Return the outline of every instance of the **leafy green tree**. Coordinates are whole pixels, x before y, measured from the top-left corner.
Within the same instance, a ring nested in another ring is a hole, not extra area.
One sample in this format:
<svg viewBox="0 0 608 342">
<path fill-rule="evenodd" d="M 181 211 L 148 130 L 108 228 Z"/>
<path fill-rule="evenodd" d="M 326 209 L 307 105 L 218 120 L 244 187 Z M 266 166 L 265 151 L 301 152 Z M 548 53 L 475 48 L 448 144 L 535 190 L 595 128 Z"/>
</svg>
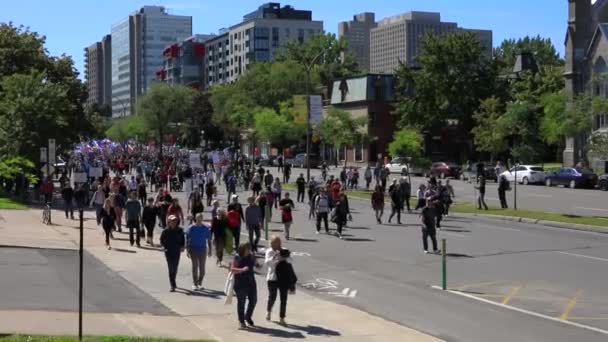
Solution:
<svg viewBox="0 0 608 342">
<path fill-rule="evenodd" d="M 48 52 L 44 46 L 45 42 L 45 38 L 23 26 L 16 27 L 10 22 L 8 23 L 0 23 L 0 78 L 15 74 L 29 74 L 32 69 L 42 71 L 48 68 L 49 61 Z"/>
<path fill-rule="evenodd" d="M 367 135 L 364 128 L 367 123 L 367 117 L 359 117 L 355 118 L 348 112 L 331 107 L 326 117 L 315 127 L 316 133 L 322 142 L 333 146 L 337 148 L 352 146 L 359 143 L 363 143 L 366 139 Z"/>
<path fill-rule="evenodd" d="M 401 117 L 400 123 L 401 127 L 414 126 L 429 129 L 446 126 L 449 121 L 455 122 L 465 132 L 470 132 L 474 123 L 472 114 L 478 110 L 482 100 L 491 96 L 495 86 L 496 72 L 490 60 L 473 34 L 469 33 L 462 34 L 452 34 L 442 37 L 427 35 L 423 41 L 423 48 L 416 60 L 417 67 L 401 64 L 396 72 L 399 96 L 396 111 Z"/>
<path fill-rule="evenodd" d="M 498 97 L 492 97 L 482 101 L 479 109 L 474 115 L 474 117 L 476 124 L 472 131 L 475 144 L 478 150 L 490 153 L 492 157 L 491 159 L 500 153 L 509 149 L 506 131 L 498 128 L 497 124 L 504 112 L 504 105 Z"/>
<path fill-rule="evenodd" d="M 593 97 L 587 94 L 576 96 L 571 104 L 568 104 L 569 99 L 565 91 L 545 94 L 541 99 L 541 103 L 543 108 L 543 114 L 540 126 L 540 132 L 543 138 L 547 143 L 562 146 L 567 137 L 576 136 L 591 130 L 592 123 L 590 113 L 598 113 L 608 111 L 608 102 L 605 98 Z"/>
<path fill-rule="evenodd" d="M 608 133 L 604 132 L 597 131 L 591 135 L 588 141 L 587 148 L 588 155 L 593 158 L 604 160 L 608 160 Z"/>
<path fill-rule="evenodd" d="M 113 120 L 111 126 L 105 131 L 105 136 L 114 141 L 123 142 L 132 139 L 136 139 L 141 142 L 145 142 L 148 137 L 154 136 L 154 132 L 150 130 L 150 129 L 145 121 L 143 116 L 135 115 L 130 116 Z"/>
<path fill-rule="evenodd" d="M 4 184 L 12 182 L 19 174 L 23 175 L 29 184 L 33 184 L 38 181 L 37 176 L 37 171 L 34 163 L 27 159 L 23 157 L 8 157 L 0 161 L 0 184 Z"/>
<path fill-rule="evenodd" d="M 136 114 L 142 116 L 148 128 L 153 131 L 159 146 L 159 156 L 162 160 L 162 144 L 164 141 L 164 136 L 171 124 L 181 123 L 192 110 L 192 105 L 195 94 L 195 90 L 186 86 L 169 85 L 164 83 L 154 82 L 149 88 L 143 96 L 138 99 L 137 110 Z"/>
<path fill-rule="evenodd" d="M 421 133 L 416 128 L 404 128 L 394 133 L 393 141 L 388 146 L 390 155 L 393 157 L 401 156 L 411 158 L 412 162 L 414 163 L 422 157 L 422 148 L 423 138 Z"/>
<path fill-rule="evenodd" d="M 500 67 L 501 73 L 508 73 L 512 71 L 518 54 L 524 52 L 530 53 L 534 56 L 535 60 L 539 67 L 550 66 L 560 66 L 564 64 L 550 38 L 543 38 L 539 36 L 533 37 L 525 36 L 527 37 L 516 39 L 507 39 L 503 41 L 499 47 L 495 48 L 494 55 Z"/>
</svg>

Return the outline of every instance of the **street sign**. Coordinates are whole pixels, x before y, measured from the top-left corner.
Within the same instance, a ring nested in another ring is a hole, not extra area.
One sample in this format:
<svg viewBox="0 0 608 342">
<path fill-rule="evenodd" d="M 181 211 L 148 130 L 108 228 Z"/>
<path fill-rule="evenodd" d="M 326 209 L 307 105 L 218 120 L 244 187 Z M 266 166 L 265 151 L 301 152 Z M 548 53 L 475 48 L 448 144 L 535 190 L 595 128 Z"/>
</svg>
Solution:
<svg viewBox="0 0 608 342">
<path fill-rule="evenodd" d="M 41 167 L 41 171 L 46 175 L 52 175 L 55 171 L 55 167 L 52 165 L 46 164 Z"/>
<path fill-rule="evenodd" d="M 47 148 L 45 147 L 41 147 L 40 150 L 40 162 L 42 163 L 46 163 L 47 161 Z"/>
<path fill-rule="evenodd" d="M 87 181 L 87 174 L 83 172 L 77 172 L 79 173 L 74 173 L 73 176 L 74 183 L 86 183 Z"/>
<path fill-rule="evenodd" d="M 323 112 L 322 97 L 319 95 L 314 95 L 310 96 L 310 124 L 313 125 L 318 123 L 322 121 L 323 117 Z"/>
<path fill-rule="evenodd" d="M 51 165 L 55 165 L 56 163 L 56 144 L 55 139 L 49 139 L 48 142 L 48 161 Z"/>
<path fill-rule="evenodd" d="M 306 96 L 304 95 L 294 95 L 293 98 L 293 114 L 294 122 L 298 124 L 305 124 L 306 122 L 307 106 L 306 100 Z"/>
</svg>

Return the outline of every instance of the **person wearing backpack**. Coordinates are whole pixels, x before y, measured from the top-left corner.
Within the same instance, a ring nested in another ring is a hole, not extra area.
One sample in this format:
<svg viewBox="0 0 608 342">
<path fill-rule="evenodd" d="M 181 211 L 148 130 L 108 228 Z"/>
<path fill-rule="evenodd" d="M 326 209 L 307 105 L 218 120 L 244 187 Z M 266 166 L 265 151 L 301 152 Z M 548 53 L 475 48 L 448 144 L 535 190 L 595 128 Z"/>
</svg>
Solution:
<svg viewBox="0 0 608 342">
<path fill-rule="evenodd" d="M 290 255 L 290 251 L 287 249 L 282 249 L 279 254 L 279 260 L 275 267 L 275 269 L 280 297 L 280 324 L 284 325 L 288 324 L 285 321 L 288 297 L 288 294 L 295 294 L 296 289 L 295 286 L 298 280 L 291 262 Z"/>
<path fill-rule="evenodd" d="M 303 203 L 305 194 L 306 182 L 304 178 L 304 175 L 301 173 L 297 179 L 296 181 L 297 189 L 297 201 L 301 203 Z"/>
<path fill-rule="evenodd" d="M 232 202 L 228 206 L 227 218 L 229 226 L 233 235 L 235 244 L 235 250 L 240 246 L 240 242 L 241 222 L 245 221 L 244 213 L 241 205 L 238 201 L 238 196 L 233 194 L 232 198 Z"/>
<path fill-rule="evenodd" d="M 277 297 L 277 291 L 280 295 L 280 314 L 281 324 L 285 324 L 286 309 L 288 292 L 290 290 L 295 291 L 295 284 L 297 280 L 291 266 L 291 275 L 289 271 L 289 266 L 283 264 L 280 268 L 277 268 L 281 262 L 289 262 L 289 255 L 283 252 L 281 238 L 273 235 L 270 241 L 271 248 L 267 249 L 264 262 L 267 267 L 267 274 L 266 278 L 267 282 L 269 295 L 268 299 L 266 320 L 270 321 L 273 307 Z M 277 270 L 281 275 L 280 279 Z"/>
<path fill-rule="evenodd" d="M 285 197 L 281 200 L 279 204 L 281 210 L 281 214 L 282 221 L 284 225 L 284 231 L 286 240 L 290 240 L 290 228 L 293 222 L 293 218 L 292 211 L 294 207 L 294 202 L 290 198 L 289 193 L 285 193 Z"/>
<path fill-rule="evenodd" d="M 320 234 L 321 225 L 321 221 L 325 222 L 324 223 L 325 229 L 326 234 L 329 234 L 328 221 L 328 215 L 330 211 L 330 205 L 329 198 L 324 188 L 320 188 L 320 192 L 318 196 L 314 200 L 314 209 L 316 213 L 316 234 Z"/>
</svg>

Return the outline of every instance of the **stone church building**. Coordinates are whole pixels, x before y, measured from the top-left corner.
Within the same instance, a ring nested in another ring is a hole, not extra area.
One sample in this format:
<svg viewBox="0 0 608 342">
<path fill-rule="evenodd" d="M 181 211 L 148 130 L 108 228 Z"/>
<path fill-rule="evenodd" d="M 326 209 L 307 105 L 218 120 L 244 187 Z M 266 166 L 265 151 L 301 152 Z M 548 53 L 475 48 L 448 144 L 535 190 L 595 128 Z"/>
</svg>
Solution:
<svg viewBox="0 0 608 342">
<path fill-rule="evenodd" d="M 568 0 L 568 25 L 565 43 L 565 88 L 571 94 L 591 93 L 595 95 L 608 96 L 608 0 Z M 581 136 L 567 139 L 563 157 L 564 165 L 571 166 L 580 161 L 585 159 L 585 142 L 588 136 Z M 593 114 L 593 131 L 608 131 L 608 113 L 603 114 Z M 604 169 L 604 163 L 599 161 L 592 161 L 590 167 Z"/>
</svg>

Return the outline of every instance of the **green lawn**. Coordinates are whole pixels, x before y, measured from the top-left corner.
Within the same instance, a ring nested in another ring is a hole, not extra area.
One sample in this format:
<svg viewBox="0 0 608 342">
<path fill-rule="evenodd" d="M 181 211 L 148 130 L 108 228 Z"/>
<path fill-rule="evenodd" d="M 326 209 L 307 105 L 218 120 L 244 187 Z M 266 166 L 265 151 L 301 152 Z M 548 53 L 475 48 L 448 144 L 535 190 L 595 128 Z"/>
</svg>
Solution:
<svg viewBox="0 0 608 342">
<path fill-rule="evenodd" d="M 19 202 L 10 198 L 4 197 L 0 197 L 0 209 L 17 209 L 21 210 L 26 209 L 26 206 Z"/>
<path fill-rule="evenodd" d="M 608 227 L 608 218 L 594 217 L 585 217 L 546 212 L 526 210 L 503 209 L 490 207 L 488 211 L 482 210 L 478 210 L 476 205 L 471 203 L 456 203 L 450 207 L 450 211 L 460 213 L 467 213 L 486 214 L 504 216 L 509 216 L 548 221 L 577 224 L 590 225 L 601 227 Z"/>
<path fill-rule="evenodd" d="M 78 341 L 78 338 L 74 336 L 39 336 L 17 335 L 12 335 L 4 336 L 0 335 L 0 342 L 71 342 Z M 119 336 L 84 336 L 82 341 L 91 342 L 180 342 L 181 340 L 162 338 L 142 338 Z M 202 342 L 213 342 L 210 340 L 195 340 Z"/>
</svg>

